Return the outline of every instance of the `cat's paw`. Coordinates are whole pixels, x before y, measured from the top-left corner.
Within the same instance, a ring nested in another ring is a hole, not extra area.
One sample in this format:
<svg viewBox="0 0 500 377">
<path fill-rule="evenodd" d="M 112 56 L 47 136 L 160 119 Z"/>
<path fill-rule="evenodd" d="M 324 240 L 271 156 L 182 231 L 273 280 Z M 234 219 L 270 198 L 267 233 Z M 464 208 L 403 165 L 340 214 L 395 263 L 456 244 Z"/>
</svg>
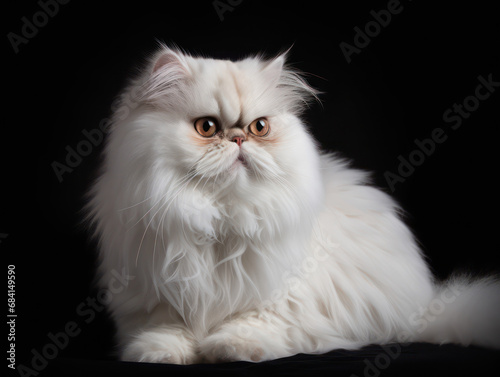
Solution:
<svg viewBox="0 0 500 377">
<path fill-rule="evenodd" d="M 219 362 L 242 361 L 260 362 L 261 361 L 272 359 L 274 356 L 266 352 L 262 344 L 255 340 L 242 337 L 226 332 L 219 332 L 209 336 L 202 341 L 199 346 L 200 353 L 206 362 L 214 363 Z"/>
<path fill-rule="evenodd" d="M 135 336 L 133 340 L 128 343 L 122 353 L 121 361 L 128 361 L 157 363 L 182 364 L 192 364 L 199 361 L 194 341 L 187 333 L 181 330 L 177 329 L 160 328 L 141 332 L 139 335 Z"/>
</svg>

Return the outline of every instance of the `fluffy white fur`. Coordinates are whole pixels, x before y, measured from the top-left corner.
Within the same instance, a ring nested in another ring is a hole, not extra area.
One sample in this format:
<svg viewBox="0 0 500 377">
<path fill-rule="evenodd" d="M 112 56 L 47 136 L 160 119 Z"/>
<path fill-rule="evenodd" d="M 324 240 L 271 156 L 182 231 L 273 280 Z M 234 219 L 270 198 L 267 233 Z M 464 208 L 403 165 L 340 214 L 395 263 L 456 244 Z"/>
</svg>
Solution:
<svg viewBox="0 0 500 377">
<path fill-rule="evenodd" d="M 445 284 L 436 284 L 413 237 L 399 217 L 399 209 L 389 196 L 369 185 L 366 173 L 350 168 L 345 161 L 320 151 L 298 115 L 314 92 L 296 71 L 286 67 L 283 55 L 269 61 L 257 56 L 234 62 L 195 57 L 163 46 L 149 61 L 121 97 L 106 148 L 102 174 L 92 189 L 89 212 L 100 241 L 100 283 L 107 288 L 114 271 L 124 271 L 132 277 L 124 289 L 112 292 L 109 308 L 117 325 L 122 360 L 173 363 L 215 362 L 225 360 L 261 361 L 302 353 L 320 353 L 339 348 L 354 349 L 368 344 L 401 341 L 452 342 L 500 347 L 500 286 L 494 278 L 477 279 L 457 276 Z M 221 135 L 205 141 L 192 126 L 195 118 L 213 116 L 221 125 Z M 248 124 L 265 116 L 271 126 L 270 135 L 261 139 L 248 135 Z M 242 127 L 248 139 L 239 146 L 226 137 L 234 127 Z M 241 152 L 247 164 L 237 161 Z"/>
</svg>

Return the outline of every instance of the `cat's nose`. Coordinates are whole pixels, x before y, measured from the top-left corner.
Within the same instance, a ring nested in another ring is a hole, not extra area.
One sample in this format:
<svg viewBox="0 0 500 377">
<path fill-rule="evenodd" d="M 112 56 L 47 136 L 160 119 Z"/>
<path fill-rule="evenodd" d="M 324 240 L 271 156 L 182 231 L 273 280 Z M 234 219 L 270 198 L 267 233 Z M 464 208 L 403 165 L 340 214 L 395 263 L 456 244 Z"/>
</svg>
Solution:
<svg viewBox="0 0 500 377">
<path fill-rule="evenodd" d="M 226 139 L 236 143 L 240 148 L 242 144 L 246 139 L 246 135 L 244 131 L 240 128 L 234 127 L 226 131 Z"/>
<path fill-rule="evenodd" d="M 244 140 L 245 142 L 245 137 L 240 136 L 236 136 L 232 138 L 232 141 L 237 143 L 237 145 L 241 147 L 241 143 L 242 144 Z"/>
</svg>

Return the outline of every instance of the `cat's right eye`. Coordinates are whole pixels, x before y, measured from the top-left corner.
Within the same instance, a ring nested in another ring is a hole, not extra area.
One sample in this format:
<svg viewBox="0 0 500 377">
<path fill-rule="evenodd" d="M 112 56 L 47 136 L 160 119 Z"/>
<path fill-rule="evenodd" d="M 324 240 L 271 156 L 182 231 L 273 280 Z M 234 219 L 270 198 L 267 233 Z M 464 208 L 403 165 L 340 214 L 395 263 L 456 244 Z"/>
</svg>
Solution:
<svg viewBox="0 0 500 377">
<path fill-rule="evenodd" d="M 208 137 L 212 137 L 217 131 L 218 127 L 216 121 L 212 118 L 204 117 L 196 120 L 194 124 L 196 130 L 201 136 Z"/>
</svg>

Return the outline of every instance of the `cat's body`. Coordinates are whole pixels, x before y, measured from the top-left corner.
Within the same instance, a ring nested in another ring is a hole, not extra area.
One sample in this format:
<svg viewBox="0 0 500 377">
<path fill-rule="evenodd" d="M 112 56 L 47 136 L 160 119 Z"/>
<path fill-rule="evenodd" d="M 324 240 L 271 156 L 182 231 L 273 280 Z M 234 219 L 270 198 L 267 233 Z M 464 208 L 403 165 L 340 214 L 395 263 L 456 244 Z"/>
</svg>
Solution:
<svg viewBox="0 0 500 377">
<path fill-rule="evenodd" d="M 296 73 L 283 67 L 283 56 L 269 61 L 251 58 L 236 62 L 196 58 L 163 47 L 140 76 L 125 92 L 108 141 L 103 172 L 93 189 L 90 209 L 101 243 L 100 283 L 106 288 L 116 270 L 129 275 L 127 286 L 111 295 L 109 307 L 117 325 L 123 360 L 180 363 L 227 360 L 261 361 L 300 353 L 319 353 L 338 348 L 355 349 L 367 344 L 400 341 L 458 342 L 500 347 L 500 334 L 497 316 L 500 312 L 499 285 L 493 279 L 471 280 L 462 278 L 437 286 L 410 232 L 399 218 L 397 206 L 388 196 L 367 184 L 367 174 L 350 168 L 343 160 L 320 152 L 297 115 L 308 97 L 315 93 Z M 457 313 L 466 314 L 463 319 L 454 318 Z"/>
</svg>

